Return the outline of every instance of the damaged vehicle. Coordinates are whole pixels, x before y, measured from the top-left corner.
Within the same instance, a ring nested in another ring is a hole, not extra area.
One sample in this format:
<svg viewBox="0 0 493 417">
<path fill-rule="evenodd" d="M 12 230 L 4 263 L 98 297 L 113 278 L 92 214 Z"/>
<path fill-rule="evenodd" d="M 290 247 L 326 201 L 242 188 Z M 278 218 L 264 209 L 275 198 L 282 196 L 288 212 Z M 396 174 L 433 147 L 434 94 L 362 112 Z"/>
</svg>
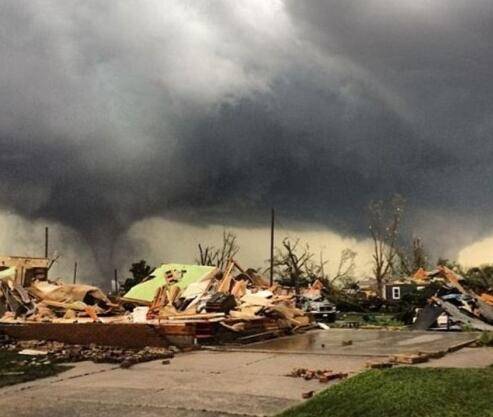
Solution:
<svg viewBox="0 0 493 417">
<path fill-rule="evenodd" d="M 322 299 L 317 300 L 306 300 L 303 309 L 314 317 L 315 321 L 328 323 L 332 323 L 336 321 L 337 317 L 337 313 L 336 306 L 328 300 Z"/>
</svg>

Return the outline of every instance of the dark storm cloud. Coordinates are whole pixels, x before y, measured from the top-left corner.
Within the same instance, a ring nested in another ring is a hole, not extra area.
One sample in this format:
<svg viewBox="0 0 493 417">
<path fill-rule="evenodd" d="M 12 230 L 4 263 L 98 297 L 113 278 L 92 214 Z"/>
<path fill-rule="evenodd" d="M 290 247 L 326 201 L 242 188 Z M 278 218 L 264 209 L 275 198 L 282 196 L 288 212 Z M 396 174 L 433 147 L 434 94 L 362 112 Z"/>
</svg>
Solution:
<svg viewBox="0 0 493 417">
<path fill-rule="evenodd" d="M 155 214 L 195 222 L 221 221 L 254 223 L 272 205 L 293 219 L 318 222 L 348 233 L 364 233 L 364 209 L 370 199 L 400 193 L 406 196 L 413 213 L 468 215 L 485 214 L 492 201 L 492 123 L 493 86 L 490 82 L 493 5 L 486 1 L 312 1 L 308 2 L 224 1 L 197 2 L 7 1 L 0 3 L 0 162 L 0 188 L 3 192 L 2 205 L 30 218 L 50 218 L 80 231 L 97 249 L 100 258 L 112 257 L 113 243 L 132 222 Z M 491 218 L 483 217 L 484 230 L 491 226 Z M 426 220 L 415 223 L 426 230 Z M 436 242 L 445 248 L 451 242 Z"/>
</svg>

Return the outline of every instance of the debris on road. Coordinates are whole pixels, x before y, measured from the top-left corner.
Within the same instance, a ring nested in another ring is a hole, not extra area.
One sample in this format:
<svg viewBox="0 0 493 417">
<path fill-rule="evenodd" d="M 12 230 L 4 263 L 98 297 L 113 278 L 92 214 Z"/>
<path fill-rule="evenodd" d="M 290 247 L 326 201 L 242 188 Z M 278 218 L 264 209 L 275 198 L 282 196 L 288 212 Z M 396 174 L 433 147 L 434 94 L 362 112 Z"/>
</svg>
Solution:
<svg viewBox="0 0 493 417">
<path fill-rule="evenodd" d="M 381 362 L 377 361 L 370 361 L 365 364 L 366 369 L 367 368 L 372 369 L 385 369 L 393 367 L 394 363 L 393 363 L 389 361 L 385 361 Z"/>
<path fill-rule="evenodd" d="M 348 374 L 341 372 L 334 372 L 328 369 L 322 370 L 315 370 L 303 368 L 296 368 L 286 376 L 293 377 L 297 377 L 302 378 L 306 380 L 318 379 L 318 381 L 322 383 L 326 383 L 333 380 L 347 378 Z"/>
<path fill-rule="evenodd" d="M 302 393 L 302 398 L 304 399 L 308 399 L 312 397 L 313 397 L 313 396 L 315 392 L 312 390 L 307 392 Z"/>
</svg>

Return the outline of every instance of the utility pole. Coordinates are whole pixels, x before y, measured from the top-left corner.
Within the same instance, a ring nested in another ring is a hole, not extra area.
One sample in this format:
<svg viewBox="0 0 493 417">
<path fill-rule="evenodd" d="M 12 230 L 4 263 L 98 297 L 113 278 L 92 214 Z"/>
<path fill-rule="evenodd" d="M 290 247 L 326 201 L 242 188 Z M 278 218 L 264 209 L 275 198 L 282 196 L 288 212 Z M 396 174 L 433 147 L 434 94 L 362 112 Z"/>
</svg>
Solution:
<svg viewBox="0 0 493 417">
<path fill-rule="evenodd" d="M 77 276 L 77 270 L 78 264 L 76 261 L 74 264 L 73 280 L 73 284 L 76 284 Z"/>
<path fill-rule="evenodd" d="M 114 274 L 115 290 L 115 294 L 118 294 L 118 270 L 116 269 L 114 269 Z"/>
<path fill-rule="evenodd" d="M 47 227 L 45 227 L 45 258 L 48 258 L 48 254 L 49 246 L 48 248 L 49 242 L 49 228 Z"/>
<path fill-rule="evenodd" d="M 274 272 L 274 235 L 275 215 L 275 211 L 273 207 L 271 210 L 271 232 L 270 253 L 270 286 L 274 285 L 273 284 Z"/>
</svg>

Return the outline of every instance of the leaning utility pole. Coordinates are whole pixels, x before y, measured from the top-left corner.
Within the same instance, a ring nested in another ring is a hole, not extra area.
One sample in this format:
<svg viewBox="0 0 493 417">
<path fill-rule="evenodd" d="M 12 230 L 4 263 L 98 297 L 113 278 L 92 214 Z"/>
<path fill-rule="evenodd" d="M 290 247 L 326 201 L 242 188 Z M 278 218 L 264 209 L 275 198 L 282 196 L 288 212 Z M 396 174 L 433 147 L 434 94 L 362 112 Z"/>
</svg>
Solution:
<svg viewBox="0 0 493 417">
<path fill-rule="evenodd" d="M 274 270 L 274 234 L 275 216 L 275 212 L 273 208 L 271 210 L 271 232 L 270 253 L 270 286 L 274 285 L 273 284 Z"/>
<path fill-rule="evenodd" d="M 48 258 L 48 254 L 49 236 L 49 228 L 47 227 L 45 227 L 45 253 L 44 257 L 47 258 Z"/>
<path fill-rule="evenodd" d="M 77 270 L 78 264 L 76 261 L 74 264 L 73 280 L 73 284 L 76 284 L 77 276 Z"/>
</svg>

